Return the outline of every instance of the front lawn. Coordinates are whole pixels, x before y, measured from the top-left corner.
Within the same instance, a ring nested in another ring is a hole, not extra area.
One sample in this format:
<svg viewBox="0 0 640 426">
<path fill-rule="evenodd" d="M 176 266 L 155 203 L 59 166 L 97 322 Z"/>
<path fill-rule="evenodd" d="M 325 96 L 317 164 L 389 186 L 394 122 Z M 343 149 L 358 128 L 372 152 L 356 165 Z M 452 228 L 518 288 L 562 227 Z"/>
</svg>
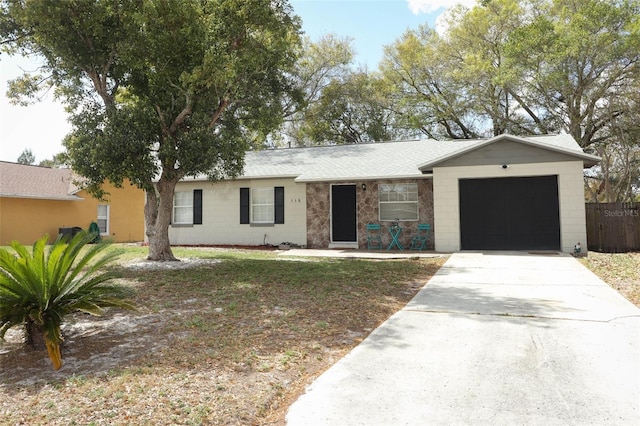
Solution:
<svg viewBox="0 0 640 426">
<path fill-rule="evenodd" d="M 139 312 L 110 310 L 106 316 L 97 318 L 77 314 L 64 327 L 63 368 L 57 372 L 52 369 L 46 353 L 23 350 L 17 332 L 7 334 L 8 342 L 0 347 L 0 424 L 59 425 L 83 424 L 167 424 L 282 425 L 288 407 L 315 378 L 344 355 L 377 326 L 406 303 L 444 263 L 444 258 L 395 261 L 380 261 L 345 259 L 286 259 L 268 251 L 248 251 L 213 249 L 175 249 L 176 256 L 189 260 L 178 264 L 152 264 L 141 261 L 147 249 L 129 246 L 116 268 L 120 281 L 134 288 Z M 582 262 L 640 308 L 640 253 L 606 254 L 591 252 Z"/>
<path fill-rule="evenodd" d="M 444 262 L 445 258 L 380 261 L 345 259 L 287 259 L 270 252 L 211 249 L 176 249 L 176 256 L 192 260 L 176 265 L 139 262 L 147 250 L 137 247 L 128 247 L 117 268 L 120 281 L 135 288 L 139 312 L 110 310 L 106 316 L 98 318 L 77 314 L 64 326 L 63 367 L 58 372 L 52 371 L 46 354 L 22 349 L 19 333 L 8 333 L 7 343 L 0 347 L 0 424 L 150 424 L 283 424 L 287 408 L 315 378 L 357 344 L 378 325 L 407 303 Z"/>
<path fill-rule="evenodd" d="M 587 257 L 581 259 L 582 263 L 599 276 L 604 281 L 618 291 L 635 305 L 640 307 L 640 253 L 601 253 L 590 251 Z"/>
</svg>

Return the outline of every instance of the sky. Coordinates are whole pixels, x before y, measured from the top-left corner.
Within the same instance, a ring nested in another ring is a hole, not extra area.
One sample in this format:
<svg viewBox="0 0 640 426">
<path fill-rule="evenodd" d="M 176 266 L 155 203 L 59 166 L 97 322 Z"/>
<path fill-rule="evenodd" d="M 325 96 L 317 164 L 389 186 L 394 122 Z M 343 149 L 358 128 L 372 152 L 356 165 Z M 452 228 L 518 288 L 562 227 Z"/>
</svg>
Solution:
<svg viewBox="0 0 640 426">
<path fill-rule="evenodd" d="M 313 42 L 324 35 L 332 33 L 338 36 L 352 38 L 352 45 L 356 52 L 356 63 L 367 66 L 369 70 L 375 70 L 379 61 L 382 57 L 384 46 L 389 45 L 400 38 L 407 29 L 417 29 L 422 23 L 434 27 L 438 18 L 448 8 L 457 3 L 473 6 L 476 0 L 290 0 L 294 13 L 302 18 L 302 29 Z M 11 105 L 6 97 L 7 81 L 22 75 L 22 71 L 37 71 L 38 60 L 12 57 L 0 53 L 0 161 L 15 162 L 20 154 L 26 149 L 30 149 L 36 158 L 36 164 L 45 159 L 49 159 L 63 150 L 61 142 L 70 129 L 67 119 L 67 115 L 61 104 L 53 100 L 53 93 L 44 94 L 41 101 L 27 107 Z"/>
</svg>

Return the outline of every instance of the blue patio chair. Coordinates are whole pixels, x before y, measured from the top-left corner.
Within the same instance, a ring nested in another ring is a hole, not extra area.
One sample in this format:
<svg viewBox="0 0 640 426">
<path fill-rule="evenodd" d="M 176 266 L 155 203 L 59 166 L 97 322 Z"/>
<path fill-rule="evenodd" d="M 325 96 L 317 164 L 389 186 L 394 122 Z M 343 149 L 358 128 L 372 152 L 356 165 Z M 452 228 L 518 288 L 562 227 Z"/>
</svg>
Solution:
<svg viewBox="0 0 640 426">
<path fill-rule="evenodd" d="M 430 235 L 430 224 L 419 224 L 416 234 L 412 236 L 410 250 L 423 250 L 425 247 Z"/>
<path fill-rule="evenodd" d="M 382 245 L 381 226 L 378 224 L 366 224 L 367 234 L 367 247 L 369 250 L 373 249 L 377 249 L 382 250 Z"/>
</svg>

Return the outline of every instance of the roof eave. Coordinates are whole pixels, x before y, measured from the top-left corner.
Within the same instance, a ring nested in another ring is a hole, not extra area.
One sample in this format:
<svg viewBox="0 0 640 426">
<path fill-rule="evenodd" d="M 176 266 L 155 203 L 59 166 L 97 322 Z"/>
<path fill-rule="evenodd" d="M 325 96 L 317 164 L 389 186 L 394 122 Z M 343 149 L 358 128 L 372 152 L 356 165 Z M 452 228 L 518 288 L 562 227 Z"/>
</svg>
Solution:
<svg viewBox="0 0 640 426">
<path fill-rule="evenodd" d="M 355 181 L 378 180 L 387 180 L 410 179 L 433 179 L 433 174 L 422 174 L 392 175 L 383 175 L 361 176 L 328 177 L 321 177 L 305 178 L 303 177 L 295 179 L 295 182 L 304 183 L 332 182 Z"/>
<path fill-rule="evenodd" d="M 244 180 L 283 179 L 293 179 L 297 178 L 300 174 L 279 174 L 275 175 L 244 175 L 238 176 L 234 178 L 224 178 L 219 180 L 218 182 L 226 181 L 239 180 Z M 179 180 L 182 182 L 207 182 L 205 181 L 216 182 L 210 180 L 205 176 L 198 176 L 196 177 L 185 177 Z"/>
<path fill-rule="evenodd" d="M 83 198 L 71 195 L 69 196 L 55 196 L 35 195 L 13 194 L 0 193 L 0 197 L 5 198 L 31 199 L 38 200 L 63 201 L 84 201 Z"/>
<path fill-rule="evenodd" d="M 589 156 L 593 158 L 584 158 L 583 161 L 583 167 L 586 168 L 590 168 L 596 165 L 601 161 L 601 157 L 593 156 Z M 589 154 L 584 154 L 587 155 Z"/>
<path fill-rule="evenodd" d="M 254 180 L 261 179 L 259 180 L 266 179 L 296 179 L 301 175 L 297 174 L 279 174 L 277 175 L 245 175 L 237 177 L 236 180 Z"/>
</svg>

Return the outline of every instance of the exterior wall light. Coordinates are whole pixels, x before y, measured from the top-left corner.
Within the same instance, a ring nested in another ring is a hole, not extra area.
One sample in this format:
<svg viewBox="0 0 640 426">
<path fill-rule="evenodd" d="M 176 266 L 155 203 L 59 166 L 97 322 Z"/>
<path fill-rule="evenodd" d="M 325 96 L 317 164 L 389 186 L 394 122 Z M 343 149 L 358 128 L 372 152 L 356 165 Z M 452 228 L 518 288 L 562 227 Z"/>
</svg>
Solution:
<svg viewBox="0 0 640 426">
<path fill-rule="evenodd" d="M 363 191 L 366 191 L 366 187 L 367 188 L 365 183 L 362 183 L 361 187 Z"/>
</svg>

